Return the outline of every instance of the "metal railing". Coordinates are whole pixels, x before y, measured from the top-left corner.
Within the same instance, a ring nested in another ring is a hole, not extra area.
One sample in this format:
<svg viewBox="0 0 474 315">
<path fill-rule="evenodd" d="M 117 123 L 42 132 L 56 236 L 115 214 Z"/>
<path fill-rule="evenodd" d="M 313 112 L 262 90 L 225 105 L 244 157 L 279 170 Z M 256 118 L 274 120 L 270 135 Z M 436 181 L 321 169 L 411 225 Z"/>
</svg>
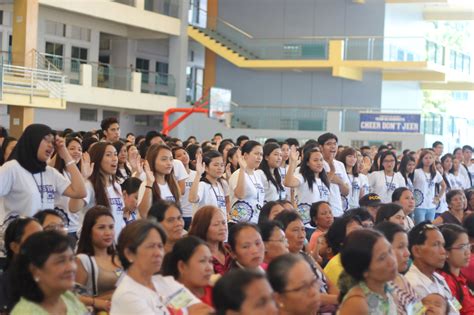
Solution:
<svg viewBox="0 0 474 315">
<path fill-rule="evenodd" d="M 65 76 L 60 72 L 35 68 L 29 68 L 7 64 L 1 64 L 0 94 L 2 98 L 4 93 L 26 95 L 30 96 L 30 102 L 32 98 L 37 96 L 64 99 L 65 97 L 65 91 L 64 87 L 65 81 Z"/>
<path fill-rule="evenodd" d="M 142 80 L 141 89 L 142 93 L 147 93 L 152 94 L 163 95 L 176 96 L 175 88 L 176 90 L 176 84 L 174 76 L 166 73 L 153 72 L 147 71 L 139 71 L 142 75 Z"/>
</svg>

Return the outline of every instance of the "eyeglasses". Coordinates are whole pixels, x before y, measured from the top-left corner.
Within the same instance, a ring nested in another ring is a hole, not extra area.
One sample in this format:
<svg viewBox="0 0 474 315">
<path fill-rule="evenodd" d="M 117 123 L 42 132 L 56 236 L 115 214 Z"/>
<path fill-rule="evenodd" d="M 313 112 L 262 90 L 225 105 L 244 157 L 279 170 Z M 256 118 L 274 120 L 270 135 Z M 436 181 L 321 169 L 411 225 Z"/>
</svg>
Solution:
<svg viewBox="0 0 474 315">
<path fill-rule="evenodd" d="M 283 238 L 275 240 L 269 239 L 268 242 L 279 242 L 284 244 L 288 244 L 288 240 L 286 238 Z"/>
<path fill-rule="evenodd" d="M 472 244 L 468 243 L 464 244 L 462 244 L 458 246 L 454 247 L 448 248 L 448 250 L 456 250 L 471 251 L 472 248 Z"/>
<path fill-rule="evenodd" d="M 316 277 L 315 277 L 308 283 L 306 283 L 296 288 L 283 291 L 283 293 L 300 292 L 309 292 L 309 289 L 313 288 L 317 288 L 319 283 L 319 279 Z"/>
</svg>

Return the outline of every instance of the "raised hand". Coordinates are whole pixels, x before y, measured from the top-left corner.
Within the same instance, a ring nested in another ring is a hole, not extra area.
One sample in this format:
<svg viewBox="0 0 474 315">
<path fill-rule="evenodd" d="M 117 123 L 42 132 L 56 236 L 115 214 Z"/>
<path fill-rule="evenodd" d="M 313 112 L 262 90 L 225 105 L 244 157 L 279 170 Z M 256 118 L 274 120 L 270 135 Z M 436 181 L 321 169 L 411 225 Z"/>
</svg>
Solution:
<svg viewBox="0 0 474 315">
<path fill-rule="evenodd" d="M 202 155 L 201 153 L 196 153 L 196 167 L 195 165 L 197 175 L 201 176 L 205 171 L 205 164 L 201 161 L 203 160 Z"/>
<path fill-rule="evenodd" d="M 241 169 L 245 171 L 247 167 L 247 163 L 244 158 L 240 150 L 238 151 L 237 151 L 238 163 Z"/>
<path fill-rule="evenodd" d="M 94 163 L 91 163 L 90 158 L 90 156 L 88 152 L 86 152 L 82 154 L 81 161 L 81 173 L 84 179 L 88 179 L 92 174 L 94 165 Z"/>
<path fill-rule="evenodd" d="M 149 164 L 147 160 L 146 159 L 143 165 L 143 170 L 145 171 L 146 177 L 147 185 L 152 186 L 155 180 L 155 178 L 153 172 L 152 172 Z"/>
<path fill-rule="evenodd" d="M 298 162 L 299 158 L 300 155 L 298 150 L 297 150 L 295 146 L 291 146 L 290 150 L 290 154 L 289 156 L 290 162 Z"/>
<path fill-rule="evenodd" d="M 64 160 L 66 163 L 70 161 L 72 159 L 66 147 L 65 143 L 65 139 L 56 135 L 55 140 L 55 149 L 60 158 Z"/>
</svg>

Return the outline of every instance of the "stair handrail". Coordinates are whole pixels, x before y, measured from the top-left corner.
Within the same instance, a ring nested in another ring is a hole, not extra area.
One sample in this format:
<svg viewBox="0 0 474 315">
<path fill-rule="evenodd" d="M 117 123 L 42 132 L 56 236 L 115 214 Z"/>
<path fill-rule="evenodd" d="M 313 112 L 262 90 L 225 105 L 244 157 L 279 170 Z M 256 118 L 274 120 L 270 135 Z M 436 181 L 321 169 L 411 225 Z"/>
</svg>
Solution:
<svg viewBox="0 0 474 315">
<path fill-rule="evenodd" d="M 41 53 L 35 49 L 32 49 L 33 54 L 34 58 L 34 65 L 39 69 L 45 69 L 49 71 L 53 71 L 58 72 L 62 74 L 63 72 L 62 70 L 57 67 L 51 62 Z"/>
</svg>

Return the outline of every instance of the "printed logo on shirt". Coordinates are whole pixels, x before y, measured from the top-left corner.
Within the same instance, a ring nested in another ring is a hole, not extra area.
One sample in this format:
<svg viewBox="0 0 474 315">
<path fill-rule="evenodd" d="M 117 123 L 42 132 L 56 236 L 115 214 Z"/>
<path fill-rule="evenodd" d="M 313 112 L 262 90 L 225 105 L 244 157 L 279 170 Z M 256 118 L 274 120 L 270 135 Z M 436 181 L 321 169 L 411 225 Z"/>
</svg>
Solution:
<svg viewBox="0 0 474 315">
<path fill-rule="evenodd" d="M 185 187 L 189 187 L 190 188 L 192 186 L 193 182 L 185 182 Z"/>
<path fill-rule="evenodd" d="M 217 195 L 217 206 L 222 209 L 225 209 L 226 207 L 225 197 L 219 195 L 218 197 Z"/>
<path fill-rule="evenodd" d="M 53 185 L 39 185 L 39 189 L 42 196 L 46 196 L 46 199 L 49 201 L 47 202 L 54 201 L 55 197 L 55 189 Z"/>
<path fill-rule="evenodd" d="M 330 194 L 328 188 L 323 184 L 319 185 L 317 185 L 320 193 L 320 198 L 327 201 L 329 197 Z"/>
<path fill-rule="evenodd" d="M 385 184 L 386 184 L 387 191 L 393 191 L 397 188 L 396 185 L 397 184 L 391 183 L 386 182 Z"/>
<path fill-rule="evenodd" d="M 413 193 L 414 194 L 415 202 L 415 206 L 418 207 L 423 203 L 424 199 L 424 195 L 421 190 L 417 189 L 415 189 Z"/>
<path fill-rule="evenodd" d="M 349 207 L 349 202 L 347 197 L 342 195 L 341 194 L 342 206 L 343 211 L 347 211 Z"/>
<path fill-rule="evenodd" d="M 311 205 L 307 203 L 300 203 L 302 204 L 298 204 L 297 209 L 302 219 L 304 224 L 309 224 L 311 220 L 310 215 L 310 209 Z"/>
<path fill-rule="evenodd" d="M 230 212 L 230 216 L 233 221 L 240 222 L 246 222 L 250 221 L 253 215 L 253 210 L 251 205 L 245 201 L 240 200 L 238 201 L 237 201 L 233 204 Z"/>
<path fill-rule="evenodd" d="M 429 189 L 434 187 L 435 183 L 434 182 L 431 178 L 426 178 L 426 183 L 427 181 L 428 187 Z"/>
<path fill-rule="evenodd" d="M 119 212 L 123 212 L 123 202 L 122 198 L 109 198 L 109 202 L 111 207 L 115 207 L 118 213 Z"/>
<path fill-rule="evenodd" d="M 175 196 L 167 196 L 163 199 L 170 202 L 175 202 L 176 201 L 174 197 Z"/>
</svg>

